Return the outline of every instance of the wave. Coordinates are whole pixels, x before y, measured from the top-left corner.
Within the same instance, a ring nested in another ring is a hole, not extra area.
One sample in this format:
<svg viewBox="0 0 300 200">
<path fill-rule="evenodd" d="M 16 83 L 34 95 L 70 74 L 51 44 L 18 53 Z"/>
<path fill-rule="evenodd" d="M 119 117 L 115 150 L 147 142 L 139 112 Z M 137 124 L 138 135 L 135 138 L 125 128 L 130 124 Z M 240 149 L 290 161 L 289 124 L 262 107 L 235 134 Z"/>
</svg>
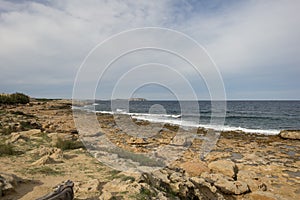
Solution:
<svg viewBox="0 0 300 200">
<path fill-rule="evenodd" d="M 218 131 L 241 131 L 247 133 L 254 133 L 268 135 L 276 135 L 280 133 L 280 130 L 272 129 L 264 130 L 266 129 L 253 129 L 240 127 L 228 126 L 222 125 L 202 124 L 194 123 L 196 122 L 177 120 L 166 119 L 152 118 L 146 118 L 142 116 L 134 116 L 132 117 L 141 120 L 146 120 L 151 122 L 162 123 L 166 123 L 183 126 L 186 127 L 192 127 L 199 128 L 212 129 Z"/>
<path fill-rule="evenodd" d="M 268 135 L 276 135 L 280 133 L 280 130 L 272 129 L 255 129 L 239 127 L 223 125 L 201 124 L 191 121 L 186 121 L 182 120 L 181 115 L 158 114 L 140 113 L 128 113 L 121 109 L 115 111 L 117 112 L 107 111 L 94 111 L 98 113 L 109 114 L 123 114 L 130 115 L 133 119 L 143 120 L 155 123 L 167 123 L 181 126 L 185 127 L 198 128 L 212 129 L 218 131 L 241 131 L 247 133 L 252 133 Z"/>
</svg>

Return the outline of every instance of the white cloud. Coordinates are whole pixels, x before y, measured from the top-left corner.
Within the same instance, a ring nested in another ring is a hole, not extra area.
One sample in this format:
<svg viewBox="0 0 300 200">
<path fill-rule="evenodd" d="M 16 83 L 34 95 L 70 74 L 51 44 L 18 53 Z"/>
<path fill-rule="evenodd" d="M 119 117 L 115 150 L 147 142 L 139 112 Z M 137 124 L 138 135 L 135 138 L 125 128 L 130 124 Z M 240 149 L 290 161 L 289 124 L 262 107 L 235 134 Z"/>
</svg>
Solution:
<svg viewBox="0 0 300 200">
<path fill-rule="evenodd" d="M 300 72 L 300 60 L 298 54 L 300 50 L 300 25 L 298 12 L 300 5 L 299 1 L 249 1 L 241 3 L 232 3 L 228 5 L 211 3 L 210 5 L 186 1 L 97 1 L 65 0 L 45 1 L 41 3 L 37 1 L 22 1 L 18 3 L 0 0 L 0 65 L 1 69 L 0 80 L 0 90 L 6 92 L 13 92 L 19 88 L 35 96 L 46 95 L 56 97 L 58 89 L 61 92 L 59 96 L 67 97 L 71 96 L 74 77 L 79 66 L 86 55 L 94 46 L 108 37 L 119 32 L 133 28 L 148 26 L 157 26 L 173 28 L 188 34 L 205 46 L 220 68 L 226 82 L 230 98 L 250 98 L 249 93 L 255 98 L 282 98 L 276 92 L 280 93 L 284 90 L 293 92 L 281 94 L 287 98 L 300 98 L 295 96 L 296 87 L 300 84 L 295 78 Z M 278 85 L 271 87 L 276 80 L 271 79 L 280 79 L 283 84 L 277 91 Z M 244 80 L 248 88 L 234 87 Z M 271 85 L 265 90 L 259 87 L 259 83 Z M 247 96 L 243 90 L 249 90 Z M 254 78 L 244 78 L 250 76 Z"/>
</svg>

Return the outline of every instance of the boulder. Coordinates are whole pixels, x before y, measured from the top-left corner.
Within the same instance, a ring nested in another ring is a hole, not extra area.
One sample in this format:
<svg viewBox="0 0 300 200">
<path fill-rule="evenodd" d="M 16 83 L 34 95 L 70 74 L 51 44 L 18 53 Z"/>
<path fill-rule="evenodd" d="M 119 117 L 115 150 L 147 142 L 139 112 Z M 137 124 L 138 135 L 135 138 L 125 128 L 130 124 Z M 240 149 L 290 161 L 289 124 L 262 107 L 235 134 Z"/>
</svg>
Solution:
<svg viewBox="0 0 300 200">
<path fill-rule="evenodd" d="M 180 163 L 180 167 L 186 171 L 190 176 L 199 176 L 204 172 L 208 172 L 209 170 L 209 169 L 206 163 L 201 161 L 198 159 L 196 160 L 188 161 L 181 164 Z"/>
<path fill-rule="evenodd" d="M 0 197 L 4 195 L 9 194 L 13 192 L 15 192 L 15 188 L 19 186 L 19 184 L 24 182 L 24 180 L 20 178 L 13 174 L 4 173 L 0 172 Z"/>
<path fill-rule="evenodd" d="M 300 130 L 283 130 L 285 131 L 281 131 L 279 135 L 280 135 L 281 138 L 288 139 L 300 140 Z"/>
<path fill-rule="evenodd" d="M 262 182 L 260 178 L 259 178 L 255 172 L 244 170 L 242 170 L 238 172 L 237 176 L 237 180 L 244 182 L 248 184 L 249 188 L 252 192 L 260 190 L 261 191 L 266 191 L 267 189 L 267 188 L 266 184 Z"/>
<path fill-rule="evenodd" d="M 208 168 L 214 173 L 220 173 L 226 176 L 230 177 L 234 179 L 236 178 L 237 171 L 238 171 L 237 167 L 235 163 L 229 160 L 216 160 L 218 161 L 214 161 L 208 164 Z"/>
<path fill-rule="evenodd" d="M 232 181 L 224 179 L 220 179 L 213 184 L 221 191 L 226 194 L 233 194 L 238 195 L 243 194 L 249 192 L 249 188 L 247 184 L 243 182 L 239 181 Z"/>
<path fill-rule="evenodd" d="M 236 181 L 230 177 L 226 176 L 222 174 L 214 174 L 204 173 L 200 176 L 207 182 L 213 185 L 221 191 L 222 193 L 227 194 L 233 194 L 237 195 L 246 193 L 250 191 L 248 185 L 244 182 L 240 181 Z"/>
</svg>

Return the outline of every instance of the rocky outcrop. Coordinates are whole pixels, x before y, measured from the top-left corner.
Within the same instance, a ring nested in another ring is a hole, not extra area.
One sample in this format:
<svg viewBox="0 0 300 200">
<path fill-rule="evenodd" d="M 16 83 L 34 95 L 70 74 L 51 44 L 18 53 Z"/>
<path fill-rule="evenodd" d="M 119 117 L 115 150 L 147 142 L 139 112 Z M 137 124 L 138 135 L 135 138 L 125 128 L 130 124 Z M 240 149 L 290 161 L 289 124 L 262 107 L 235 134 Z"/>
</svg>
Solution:
<svg viewBox="0 0 300 200">
<path fill-rule="evenodd" d="M 215 174 L 203 173 L 201 177 L 205 179 L 208 182 L 212 184 L 222 192 L 222 193 L 227 194 L 231 194 L 238 195 L 246 193 L 250 191 L 248 186 L 247 183 L 240 181 L 236 181 L 230 177 L 226 176 L 222 174 Z"/>
<path fill-rule="evenodd" d="M 242 171 L 239 171 L 237 176 L 237 180 L 240 181 L 247 183 L 247 184 L 249 188 L 252 192 L 257 191 L 265 191 L 267 190 L 267 186 L 256 174 L 256 173 L 250 171 L 244 170 L 240 170 Z"/>
<path fill-rule="evenodd" d="M 48 164 L 52 164 L 59 163 L 59 161 L 57 161 L 52 158 L 48 155 L 46 155 L 42 157 L 36 161 L 31 164 L 33 166 L 39 166 Z"/>
<path fill-rule="evenodd" d="M 24 142 L 32 138 L 40 135 L 41 134 L 41 130 L 39 129 L 32 129 L 27 131 L 15 132 L 11 133 L 11 137 L 10 140 L 7 141 L 7 143 L 11 143 L 20 142 L 20 141 Z"/>
<path fill-rule="evenodd" d="M 20 178 L 13 174 L 9 174 L 1 172 L 0 173 L 0 197 L 11 193 L 15 192 L 15 188 L 19 186 L 19 184 L 23 183 L 24 181 L 24 180 Z"/>
<path fill-rule="evenodd" d="M 143 174 L 143 179 L 139 182 L 144 182 L 157 189 L 157 190 L 164 191 L 164 196 L 168 197 L 168 195 L 172 194 L 176 196 L 180 199 L 225 199 L 221 191 L 219 190 L 209 182 L 202 178 L 196 177 L 190 177 L 186 174 L 184 170 L 178 169 L 172 169 L 166 168 L 150 173 Z"/>
<path fill-rule="evenodd" d="M 100 182 L 98 179 L 91 179 L 93 180 L 86 181 L 82 181 L 74 182 L 74 191 L 77 192 L 99 192 L 101 183 Z"/>
<path fill-rule="evenodd" d="M 281 131 L 279 135 L 280 135 L 281 138 L 287 139 L 300 140 L 300 130 L 283 130 L 285 131 Z"/>
<path fill-rule="evenodd" d="M 216 160 L 218 161 L 214 161 L 208 164 L 208 168 L 213 172 L 218 173 L 220 173 L 234 179 L 236 179 L 236 175 L 238 170 L 236 164 L 233 162 L 229 160 Z"/>
<path fill-rule="evenodd" d="M 180 167 L 186 171 L 190 176 L 199 176 L 204 172 L 208 172 L 209 170 L 209 169 L 206 163 L 201 161 L 202 160 L 196 159 L 195 160 L 189 161 L 184 162 L 180 164 Z"/>
</svg>

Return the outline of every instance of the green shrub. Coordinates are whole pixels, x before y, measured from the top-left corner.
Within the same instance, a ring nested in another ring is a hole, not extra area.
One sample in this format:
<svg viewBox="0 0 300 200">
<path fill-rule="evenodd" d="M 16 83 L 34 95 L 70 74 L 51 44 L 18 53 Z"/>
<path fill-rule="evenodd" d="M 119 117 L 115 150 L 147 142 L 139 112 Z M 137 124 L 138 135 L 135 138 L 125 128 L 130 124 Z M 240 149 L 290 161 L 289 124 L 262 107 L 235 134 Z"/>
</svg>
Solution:
<svg viewBox="0 0 300 200">
<path fill-rule="evenodd" d="M 30 102 L 30 97 L 24 94 L 20 93 L 15 93 L 13 94 L 0 94 L 0 104 L 12 104 L 10 105 L 17 104 L 26 104 Z"/>
<path fill-rule="evenodd" d="M 8 144 L 0 143 L 0 156 L 9 155 L 14 155 L 15 153 L 15 151 L 12 145 L 10 144 Z"/>
<path fill-rule="evenodd" d="M 62 149 L 63 150 L 69 150 L 81 148 L 85 148 L 82 142 L 80 141 L 68 140 L 64 140 L 60 138 L 58 138 L 58 139 L 55 146 L 58 148 Z"/>
<path fill-rule="evenodd" d="M 16 131 L 16 128 L 13 126 L 9 125 L 8 127 L 4 127 L 0 128 L 3 130 L 0 130 L 0 136 L 1 134 L 4 135 L 10 135 L 11 133 Z"/>
</svg>

